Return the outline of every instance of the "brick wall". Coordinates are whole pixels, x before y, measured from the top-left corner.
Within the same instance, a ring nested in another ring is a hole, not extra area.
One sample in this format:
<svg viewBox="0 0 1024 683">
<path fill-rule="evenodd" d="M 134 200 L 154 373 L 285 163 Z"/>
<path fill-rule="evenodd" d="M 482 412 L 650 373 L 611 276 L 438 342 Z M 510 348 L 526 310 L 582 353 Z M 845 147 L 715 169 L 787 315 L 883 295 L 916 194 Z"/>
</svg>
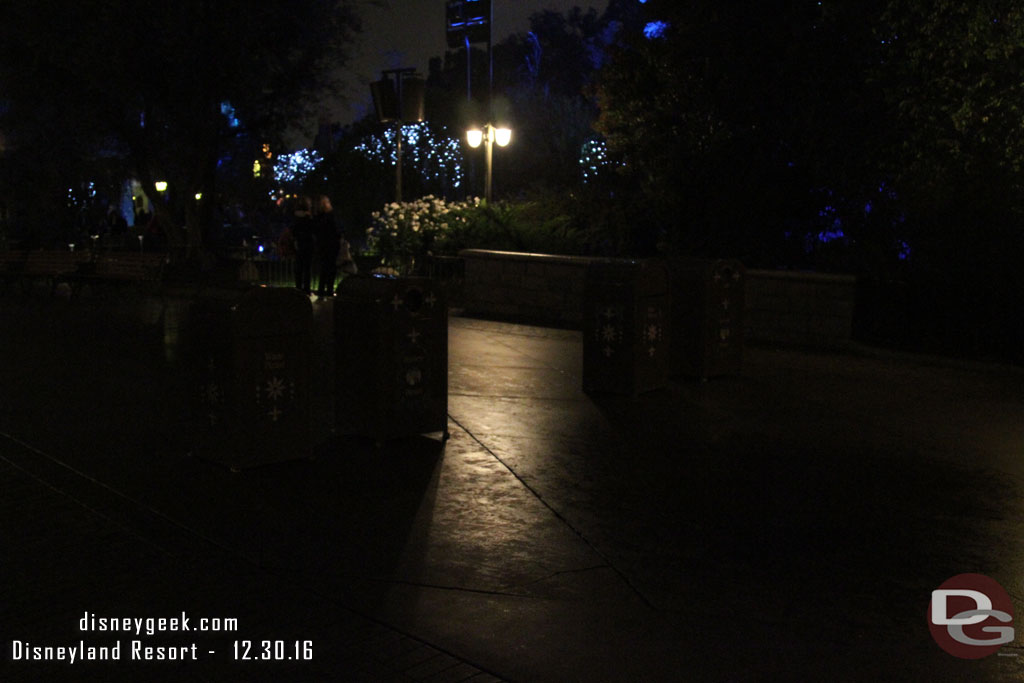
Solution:
<svg viewBox="0 0 1024 683">
<path fill-rule="evenodd" d="M 585 274 L 591 258 L 467 249 L 459 253 L 465 263 L 464 309 L 469 314 L 579 328 L 582 323 Z M 747 270 L 745 333 L 748 341 L 831 348 L 843 348 L 851 341 L 856 278 L 852 276 L 783 271 Z"/>
<path fill-rule="evenodd" d="M 583 298 L 586 270 L 591 258 L 468 249 L 459 253 L 465 262 L 464 309 L 469 314 L 496 316 L 502 318 L 578 327 L 582 324 Z"/>
<path fill-rule="evenodd" d="M 842 348 L 850 343 L 856 286 L 855 276 L 785 271 L 751 270 L 747 272 L 745 323 L 747 340 L 784 344 L 831 348 Z"/>
</svg>

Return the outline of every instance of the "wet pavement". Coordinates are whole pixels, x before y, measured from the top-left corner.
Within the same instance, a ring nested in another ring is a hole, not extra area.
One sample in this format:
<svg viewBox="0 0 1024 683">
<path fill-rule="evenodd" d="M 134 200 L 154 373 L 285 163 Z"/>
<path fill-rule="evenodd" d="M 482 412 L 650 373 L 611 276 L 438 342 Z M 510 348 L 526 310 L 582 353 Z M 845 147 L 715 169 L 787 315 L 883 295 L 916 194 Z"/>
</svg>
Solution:
<svg viewBox="0 0 1024 683">
<path fill-rule="evenodd" d="M 454 317 L 449 321 L 449 442 L 432 435 L 388 442 L 379 450 L 367 439 L 328 435 L 331 302 L 315 302 L 318 404 L 316 456 L 237 471 L 190 454 L 192 425 L 178 345 L 180 298 L 100 292 L 74 300 L 10 291 L 0 297 L 0 502 L 1 637 L 49 646 L 103 639 L 77 630 L 83 612 L 143 618 L 180 613 L 238 618 L 236 634 L 167 634 L 142 638 L 157 647 L 199 643 L 200 662 L 88 662 L 72 665 L 11 660 L 11 642 L 3 642 L 0 680 L 673 680 L 1024 680 L 1023 635 L 997 655 L 973 662 L 946 655 L 929 636 L 925 615 L 931 590 L 955 574 L 978 571 L 999 581 L 1018 605 L 1023 594 L 1024 370 L 862 349 L 843 354 L 761 347 L 748 348 L 742 373 L 702 383 L 683 379 L 638 397 L 589 396 L 581 391 L 582 341 L 578 332 Z M 236 661 L 235 640 L 265 641 L 312 642 L 312 662 Z"/>
</svg>

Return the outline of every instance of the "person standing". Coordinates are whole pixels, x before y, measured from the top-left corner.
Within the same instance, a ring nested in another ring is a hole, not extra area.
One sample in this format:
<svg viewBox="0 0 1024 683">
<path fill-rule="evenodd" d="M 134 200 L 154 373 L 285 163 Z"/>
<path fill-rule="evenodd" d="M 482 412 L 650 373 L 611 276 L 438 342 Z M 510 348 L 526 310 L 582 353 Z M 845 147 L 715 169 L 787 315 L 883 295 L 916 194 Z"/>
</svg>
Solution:
<svg viewBox="0 0 1024 683">
<path fill-rule="evenodd" d="M 308 295 L 311 291 L 311 273 L 314 250 L 314 219 L 312 213 L 312 201 L 310 197 L 304 196 L 300 198 L 291 229 L 293 243 L 295 251 L 295 274 L 296 288 Z"/>
<path fill-rule="evenodd" d="M 337 260 L 340 248 L 340 238 L 330 198 L 322 194 L 319 199 L 318 212 L 315 218 L 315 236 L 320 270 L 317 291 L 318 296 L 331 296 L 334 292 L 334 283 L 337 271 Z"/>
</svg>

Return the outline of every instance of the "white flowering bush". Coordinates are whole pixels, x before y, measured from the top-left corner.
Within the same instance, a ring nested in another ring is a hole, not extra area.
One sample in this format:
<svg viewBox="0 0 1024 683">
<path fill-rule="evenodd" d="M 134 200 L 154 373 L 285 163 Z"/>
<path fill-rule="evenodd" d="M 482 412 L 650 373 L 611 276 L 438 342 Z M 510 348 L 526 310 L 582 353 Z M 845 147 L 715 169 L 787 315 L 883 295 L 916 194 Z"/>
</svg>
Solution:
<svg viewBox="0 0 1024 683">
<path fill-rule="evenodd" d="M 393 202 L 386 205 L 381 211 L 373 212 L 371 225 L 367 230 L 367 250 L 380 254 L 387 265 L 402 269 L 418 256 L 428 253 L 436 243 L 444 241 L 451 232 L 459 230 L 467 221 L 466 213 L 480 204 L 479 198 L 470 199 L 464 202 L 449 202 L 431 195 L 409 202 Z"/>
<path fill-rule="evenodd" d="M 372 213 L 372 223 L 367 232 L 368 252 L 381 257 L 385 266 L 400 274 L 412 273 L 417 258 L 424 255 L 455 255 L 463 248 L 478 248 L 562 254 L 591 253 L 586 233 L 580 229 L 566 206 L 566 198 L 529 201 L 486 203 L 477 198 L 461 202 L 447 202 L 432 195 L 414 201 L 388 204 L 381 211 Z"/>
</svg>

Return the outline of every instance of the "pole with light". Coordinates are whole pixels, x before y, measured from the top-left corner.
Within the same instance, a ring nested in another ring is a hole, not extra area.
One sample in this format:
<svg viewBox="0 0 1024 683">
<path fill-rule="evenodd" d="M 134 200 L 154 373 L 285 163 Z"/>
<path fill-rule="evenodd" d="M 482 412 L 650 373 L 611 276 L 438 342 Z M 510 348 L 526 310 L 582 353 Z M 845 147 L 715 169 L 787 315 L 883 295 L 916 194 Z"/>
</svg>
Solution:
<svg viewBox="0 0 1024 683">
<path fill-rule="evenodd" d="M 467 131 L 467 141 L 470 147 L 476 148 L 485 143 L 485 200 L 490 204 L 492 197 L 493 143 L 503 148 L 511 142 L 511 129 L 504 127 L 496 127 L 488 123 L 481 129 L 471 129 Z"/>
<path fill-rule="evenodd" d="M 402 202 L 402 149 L 403 123 L 420 122 L 424 121 L 424 102 L 425 82 L 423 78 L 415 73 L 415 68 L 401 68 L 382 71 L 382 80 L 371 83 L 371 92 L 379 120 L 383 123 L 393 123 L 396 139 L 396 160 L 395 201 Z"/>
</svg>

